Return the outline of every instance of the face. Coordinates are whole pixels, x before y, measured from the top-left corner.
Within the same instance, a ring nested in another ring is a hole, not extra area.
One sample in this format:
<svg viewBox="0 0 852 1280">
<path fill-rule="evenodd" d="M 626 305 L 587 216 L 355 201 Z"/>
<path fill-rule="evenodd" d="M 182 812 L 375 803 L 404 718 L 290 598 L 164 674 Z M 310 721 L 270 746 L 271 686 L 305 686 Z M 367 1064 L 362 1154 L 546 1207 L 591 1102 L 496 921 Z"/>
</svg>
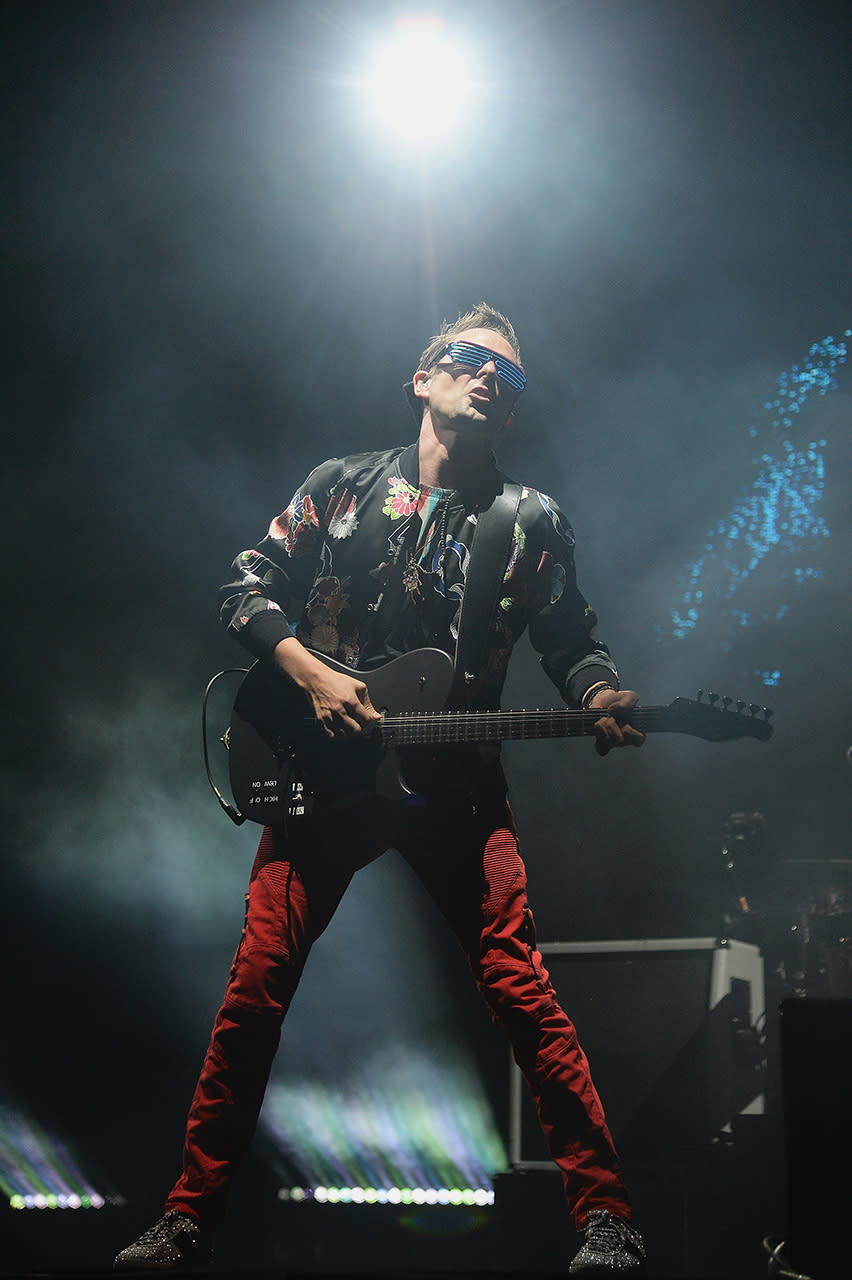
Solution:
<svg viewBox="0 0 852 1280">
<path fill-rule="evenodd" d="M 431 416 L 436 426 L 470 434 L 481 434 L 490 438 L 500 432 L 507 425 L 517 398 L 517 392 L 498 377 L 494 361 L 489 361 L 480 368 L 469 365 L 454 364 L 447 354 L 428 371 L 419 371 L 414 377 L 415 395 L 428 402 Z M 453 340 L 473 343 L 490 349 L 514 362 L 516 358 L 509 342 L 499 333 L 485 329 L 471 329 L 452 336 Z"/>
</svg>

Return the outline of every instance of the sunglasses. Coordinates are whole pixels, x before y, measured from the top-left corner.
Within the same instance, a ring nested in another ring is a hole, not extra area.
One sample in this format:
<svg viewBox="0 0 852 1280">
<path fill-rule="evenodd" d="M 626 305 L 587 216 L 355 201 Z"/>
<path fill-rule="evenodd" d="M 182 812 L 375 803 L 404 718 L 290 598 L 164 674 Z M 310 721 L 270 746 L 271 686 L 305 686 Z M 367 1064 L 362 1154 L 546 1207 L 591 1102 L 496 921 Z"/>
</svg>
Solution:
<svg viewBox="0 0 852 1280">
<path fill-rule="evenodd" d="M 498 378 L 519 394 L 523 391 L 526 385 L 526 375 L 521 366 L 486 347 L 464 341 L 450 341 L 439 356 L 438 361 L 448 354 L 454 364 L 466 366 L 477 369 L 490 362 L 494 363 Z M 438 366 L 449 370 L 451 366 Z"/>
</svg>

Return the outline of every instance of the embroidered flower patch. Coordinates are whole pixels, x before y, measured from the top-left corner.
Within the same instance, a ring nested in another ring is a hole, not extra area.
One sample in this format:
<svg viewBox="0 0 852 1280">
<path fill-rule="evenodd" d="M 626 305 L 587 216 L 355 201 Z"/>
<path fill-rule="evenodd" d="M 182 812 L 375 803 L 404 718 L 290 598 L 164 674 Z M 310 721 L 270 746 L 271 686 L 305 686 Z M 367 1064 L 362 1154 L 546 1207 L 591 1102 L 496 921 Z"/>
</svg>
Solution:
<svg viewBox="0 0 852 1280">
<path fill-rule="evenodd" d="M 330 537 L 336 540 L 341 540 L 350 536 L 358 528 L 358 520 L 355 514 L 356 498 L 354 494 L 350 494 L 345 491 L 330 504 L 327 513 L 328 527 Z"/>
<path fill-rule="evenodd" d="M 393 520 L 412 515 L 416 510 L 420 495 L 420 491 L 400 477 L 393 476 L 388 479 L 389 491 L 382 512 Z"/>
<path fill-rule="evenodd" d="M 353 512 L 347 512 L 341 515 L 333 517 L 329 526 L 329 532 L 331 537 L 338 540 L 344 539 L 350 536 L 358 526 L 358 519 Z"/>
<path fill-rule="evenodd" d="M 272 522 L 269 528 L 269 536 L 277 540 L 283 540 L 287 554 L 293 556 L 309 549 L 306 545 L 299 545 L 308 529 L 319 528 L 319 522 L 313 502 L 309 495 L 297 492 L 284 512 Z"/>
</svg>

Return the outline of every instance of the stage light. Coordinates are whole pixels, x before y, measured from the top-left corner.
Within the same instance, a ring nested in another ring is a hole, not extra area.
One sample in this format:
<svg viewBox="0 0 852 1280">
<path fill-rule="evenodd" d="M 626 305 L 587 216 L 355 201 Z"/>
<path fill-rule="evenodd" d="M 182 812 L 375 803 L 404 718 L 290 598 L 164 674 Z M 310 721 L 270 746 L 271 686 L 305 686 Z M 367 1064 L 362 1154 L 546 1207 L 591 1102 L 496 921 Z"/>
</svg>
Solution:
<svg viewBox="0 0 852 1280">
<path fill-rule="evenodd" d="M 506 1154 L 478 1074 L 462 1051 L 444 1051 L 439 1065 L 432 1054 L 409 1043 L 383 1045 L 349 1071 L 326 1083 L 313 1079 L 270 1083 L 261 1117 L 261 1128 L 286 1160 L 294 1186 L 314 1188 L 313 1199 L 321 1203 L 340 1203 L 342 1188 L 362 1188 L 365 1203 L 378 1203 L 378 1189 L 385 1190 L 387 1203 L 418 1206 L 436 1203 L 440 1188 L 464 1188 L 461 1201 L 469 1205 L 487 1202 L 494 1173 L 506 1168 Z"/>
<path fill-rule="evenodd" d="M 425 144 L 445 141 L 468 105 L 473 82 L 468 69 L 472 58 L 482 58 L 481 47 L 458 32 L 445 32 L 443 18 L 436 16 L 397 18 L 395 37 L 374 51 L 371 64 L 363 84 L 371 118 L 387 133 L 394 133 L 410 140 L 413 149 L 421 149 Z"/>
<path fill-rule="evenodd" d="M 494 1192 L 492 1188 L 467 1188 L 463 1190 L 440 1187 L 425 1187 L 378 1189 L 367 1187 L 334 1187 L 318 1186 L 312 1189 L 299 1187 L 281 1187 L 276 1195 L 279 1201 L 293 1203 L 305 1203 L 312 1200 L 323 1205 L 350 1204 L 366 1205 L 385 1204 L 412 1206 L 488 1207 L 494 1204 Z"/>
<path fill-rule="evenodd" d="M 0 1193 L 6 1194 L 11 1208 L 41 1210 L 90 1208 L 103 1208 L 107 1202 L 91 1185 L 66 1144 L 60 1138 L 47 1134 L 25 1115 L 6 1105 L 0 1105 Z"/>
<path fill-rule="evenodd" d="M 831 335 L 813 344 L 804 360 L 778 375 L 776 395 L 762 405 L 764 423 L 749 428 L 751 438 L 765 440 L 765 450 L 753 459 L 758 472 L 750 488 L 704 537 L 703 553 L 684 569 L 685 588 L 676 607 L 671 610 L 671 626 L 657 630 L 660 641 L 684 640 L 697 630 L 702 614 L 721 616 L 727 622 L 727 646 L 732 647 L 735 631 L 761 621 L 778 620 L 788 612 L 789 601 L 776 599 L 759 613 L 728 604 L 770 554 L 790 558 L 831 535 L 827 523 L 819 511 L 825 485 L 825 438 L 809 439 L 798 445 L 790 437 L 799 423 L 806 402 L 815 394 L 822 396 L 838 388 L 837 373 L 846 362 L 852 330 L 846 329 L 840 342 Z M 776 568 L 775 582 L 799 588 L 804 581 L 824 576 L 821 567 Z M 753 672 L 768 686 L 778 686 L 782 675 L 779 666 Z"/>
</svg>

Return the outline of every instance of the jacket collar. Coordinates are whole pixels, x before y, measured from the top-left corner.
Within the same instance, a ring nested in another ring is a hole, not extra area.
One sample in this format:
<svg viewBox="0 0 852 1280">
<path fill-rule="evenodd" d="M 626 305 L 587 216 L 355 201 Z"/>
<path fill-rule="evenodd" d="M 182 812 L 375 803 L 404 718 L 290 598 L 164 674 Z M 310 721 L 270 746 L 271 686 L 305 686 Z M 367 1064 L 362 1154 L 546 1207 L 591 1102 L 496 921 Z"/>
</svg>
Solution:
<svg viewBox="0 0 852 1280">
<path fill-rule="evenodd" d="M 499 470 L 492 452 L 476 478 L 475 485 L 468 490 L 458 493 L 459 504 L 470 510 L 482 510 L 490 506 L 495 496 L 502 491 L 506 478 Z M 419 472 L 419 445 L 416 439 L 412 444 L 406 446 L 398 457 L 397 468 L 402 478 L 415 487 L 420 487 Z"/>
</svg>

